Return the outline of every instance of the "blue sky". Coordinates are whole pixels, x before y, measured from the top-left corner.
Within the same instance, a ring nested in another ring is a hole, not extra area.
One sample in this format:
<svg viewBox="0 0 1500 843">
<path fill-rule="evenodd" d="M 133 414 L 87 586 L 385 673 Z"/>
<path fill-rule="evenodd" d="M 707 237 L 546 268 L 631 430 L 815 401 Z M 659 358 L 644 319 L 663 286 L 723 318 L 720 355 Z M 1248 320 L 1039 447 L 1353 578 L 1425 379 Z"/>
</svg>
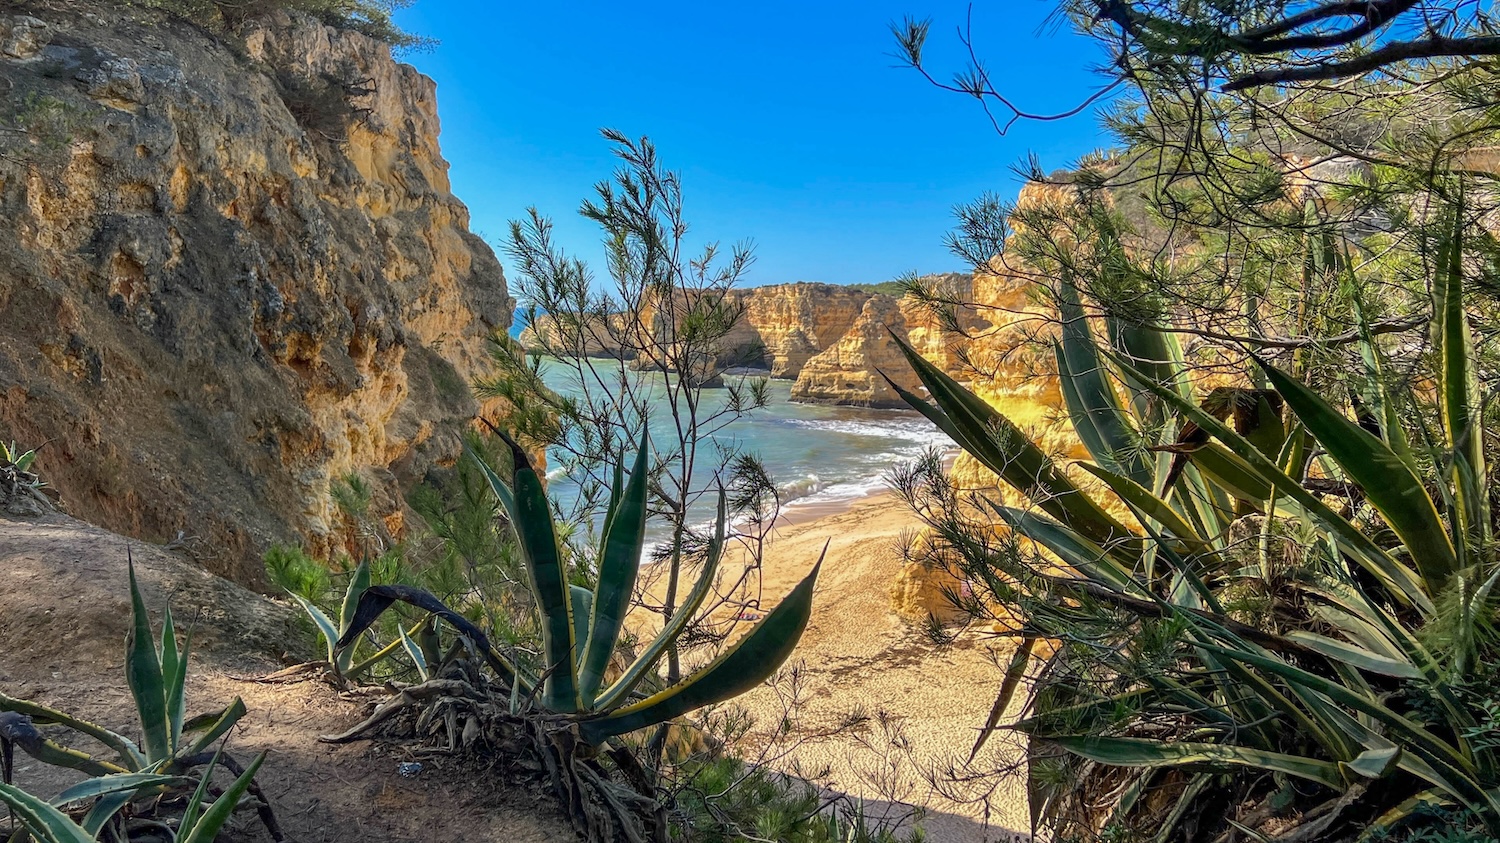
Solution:
<svg viewBox="0 0 1500 843">
<path fill-rule="evenodd" d="M 598 130 L 606 125 L 654 141 L 665 164 L 683 176 L 686 213 L 696 242 L 753 240 L 757 257 L 748 285 L 808 280 L 840 283 L 885 281 L 908 271 L 932 272 L 961 268 L 941 243 L 956 205 L 990 190 L 1012 198 L 1021 185 L 1010 167 L 1034 152 L 1050 171 L 1106 143 L 1091 113 L 1058 122 L 1016 124 L 1004 138 L 994 133 L 975 100 L 933 88 L 912 70 L 896 67 L 888 24 L 907 15 L 933 19 L 929 64 L 944 78 L 963 64 L 958 30 L 969 4 L 947 0 L 872 0 L 868 2 L 609 2 L 493 3 L 480 0 L 420 0 L 397 16 L 402 27 L 440 40 L 436 49 L 404 58 L 437 80 L 444 152 L 451 163 L 454 191 L 473 211 L 473 229 L 499 248 L 508 223 L 533 205 L 556 221 L 559 241 L 602 271 L 597 229 L 576 215 L 579 204 L 616 165 Z M 976 48 L 1021 107 L 1037 111 L 1071 108 L 1100 85 L 1088 68 L 1100 58 L 1089 43 L 1044 24 L 1056 0 L 1001 0 L 974 8 Z"/>
</svg>

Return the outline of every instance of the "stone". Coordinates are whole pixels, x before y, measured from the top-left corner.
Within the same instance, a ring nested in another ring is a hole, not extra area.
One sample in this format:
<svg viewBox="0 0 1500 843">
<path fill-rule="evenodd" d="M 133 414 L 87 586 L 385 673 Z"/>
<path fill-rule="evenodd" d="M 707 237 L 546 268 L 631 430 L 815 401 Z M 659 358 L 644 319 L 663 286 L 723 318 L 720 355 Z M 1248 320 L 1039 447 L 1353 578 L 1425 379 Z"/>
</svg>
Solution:
<svg viewBox="0 0 1500 843">
<path fill-rule="evenodd" d="M 0 55 L 13 59 L 26 60 L 35 57 L 47 44 L 50 36 L 48 24 L 41 19 L 27 15 L 0 16 Z"/>
<path fill-rule="evenodd" d="M 0 75 L 64 106 L 67 136 L 42 146 L 18 134 L 0 134 L 0 436 L 44 448 L 36 466 L 72 515 L 139 539 L 166 540 L 182 532 L 203 538 L 199 555 L 206 568 L 244 584 L 264 585 L 261 556 L 272 543 L 292 543 L 326 556 L 343 546 L 330 484 L 356 473 L 374 487 L 372 517 L 401 529 L 406 489 L 459 456 L 463 432 L 481 410 L 466 385 L 490 372 L 486 340 L 510 325 L 513 306 L 499 261 L 469 226 L 468 209 L 453 195 L 439 145 L 435 84 L 370 37 L 298 16 L 275 14 L 247 30 L 244 55 L 188 25 L 140 9 L 128 16 L 107 0 L 37 5 L 35 22 L 0 18 Z M 331 112 L 311 113 L 299 80 L 355 80 Z M 345 137 L 330 140 L 326 127 L 340 127 Z"/>
<path fill-rule="evenodd" d="M 896 344 L 890 338 L 891 331 L 905 336 L 907 326 L 899 301 L 889 295 L 868 298 L 853 326 L 832 346 L 807 361 L 791 390 L 792 399 L 878 408 L 904 408 L 908 406 L 884 379 L 889 376 L 909 390 L 919 389 L 920 382 Z"/>
</svg>

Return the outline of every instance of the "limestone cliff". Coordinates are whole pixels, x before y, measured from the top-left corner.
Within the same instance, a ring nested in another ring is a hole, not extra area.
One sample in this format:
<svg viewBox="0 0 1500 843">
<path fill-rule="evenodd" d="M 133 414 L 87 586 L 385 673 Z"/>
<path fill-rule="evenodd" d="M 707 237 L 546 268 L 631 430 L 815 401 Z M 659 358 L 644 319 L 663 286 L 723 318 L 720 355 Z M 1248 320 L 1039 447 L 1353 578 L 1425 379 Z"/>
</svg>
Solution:
<svg viewBox="0 0 1500 843">
<path fill-rule="evenodd" d="M 745 310 L 743 321 L 764 350 L 764 359 L 772 377 L 797 379 L 810 359 L 841 341 L 861 316 L 866 304 L 874 294 L 853 288 L 817 283 L 798 283 L 740 291 Z"/>
<path fill-rule="evenodd" d="M 792 390 L 793 399 L 879 408 L 904 409 L 909 407 L 881 375 L 886 375 L 908 390 L 918 390 L 921 384 L 892 337 L 899 336 L 922 355 L 959 378 L 968 378 L 967 367 L 959 355 L 969 333 L 986 331 L 990 324 L 980 319 L 974 307 L 964 306 L 953 316 L 962 332 L 958 332 L 912 298 L 875 294 L 867 300 L 857 320 L 838 342 L 807 361 Z M 974 278 L 965 275 L 949 274 L 923 278 L 923 283 L 955 301 L 971 302 L 974 295 Z"/>
<path fill-rule="evenodd" d="M 882 377 L 882 372 L 907 389 L 917 389 L 919 381 L 890 335 L 891 330 L 903 336 L 908 332 L 900 301 L 890 296 L 876 296 L 867 300 L 855 324 L 832 346 L 807 362 L 791 391 L 792 399 L 883 408 L 906 408 L 906 404 Z"/>
<path fill-rule="evenodd" d="M 801 282 L 732 290 L 729 295 L 742 316 L 720 343 L 715 364 L 720 368 L 759 368 L 771 377 L 796 380 L 791 393 L 794 400 L 884 408 L 906 407 L 877 371 L 884 370 L 908 388 L 918 384 L 891 336 L 894 331 L 924 355 L 955 374 L 965 369 L 959 355 L 962 337 L 908 297 L 901 298 L 856 287 Z M 551 316 L 541 316 L 520 335 L 521 344 L 535 352 L 546 350 L 579 356 L 634 359 L 634 350 L 620 348 L 621 324 L 593 327 L 562 326 Z M 969 275 L 948 274 L 924 279 L 942 287 L 946 294 L 967 301 L 975 284 Z M 974 308 L 965 308 L 957 318 L 965 331 L 989 328 Z M 655 311 L 648 309 L 647 320 L 655 317 Z"/>
<path fill-rule="evenodd" d="M 333 543 L 331 481 L 360 473 L 374 488 L 373 512 L 400 533 L 403 489 L 455 455 L 462 428 L 478 409 L 466 385 L 484 366 L 485 337 L 509 324 L 513 305 L 493 252 L 468 230 L 468 210 L 452 194 L 440 151 L 434 84 L 371 38 L 299 18 L 273 17 L 223 41 L 131 4 L 59 0 L 24 4 L 27 14 L 0 15 L 0 82 L 7 90 L 0 149 L 0 435 L 46 446 L 38 465 L 74 515 L 150 541 L 192 536 L 207 567 L 245 583 L 260 581 L 259 554 L 272 542 Z"/>
</svg>

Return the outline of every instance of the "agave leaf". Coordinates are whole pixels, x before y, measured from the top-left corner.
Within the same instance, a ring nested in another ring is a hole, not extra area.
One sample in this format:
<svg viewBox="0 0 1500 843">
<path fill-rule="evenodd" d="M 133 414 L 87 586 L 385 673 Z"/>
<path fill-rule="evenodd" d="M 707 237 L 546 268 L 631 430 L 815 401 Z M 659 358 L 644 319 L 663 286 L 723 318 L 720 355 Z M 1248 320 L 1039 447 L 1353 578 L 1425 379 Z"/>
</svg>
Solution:
<svg viewBox="0 0 1500 843">
<path fill-rule="evenodd" d="M 514 495 L 498 474 L 477 451 L 465 441 L 464 446 L 465 452 L 479 468 L 489 486 L 506 513 L 515 511 L 515 502 Z"/>
<path fill-rule="evenodd" d="M 1434 345 L 1439 353 L 1442 420 L 1453 457 L 1453 479 L 1457 500 L 1457 513 L 1461 536 L 1479 546 L 1488 538 L 1488 512 L 1480 394 L 1476 371 L 1472 365 L 1473 343 L 1467 320 L 1463 295 L 1464 198 L 1460 192 L 1454 213 L 1453 226 L 1440 251 L 1437 270 L 1433 275 L 1434 317 L 1432 325 Z M 1461 552 L 1466 541 L 1457 540 Z"/>
<path fill-rule="evenodd" d="M 1029 635 L 1018 644 L 1005 673 L 1000 690 L 988 716 L 986 722 L 970 752 L 968 759 L 971 763 L 998 727 L 999 721 L 1009 706 L 1021 684 L 1031 660 L 1038 638 Z"/>
<path fill-rule="evenodd" d="M 1235 660 L 1218 658 L 1212 651 L 1200 649 L 1200 656 L 1216 678 L 1222 673 L 1235 681 L 1223 685 L 1229 699 L 1257 700 L 1262 708 L 1244 722 L 1268 721 L 1271 711 L 1279 712 L 1296 723 L 1304 734 L 1310 737 L 1336 760 L 1352 759 L 1359 749 L 1354 740 L 1340 730 L 1337 724 L 1331 723 L 1324 708 L 1314 703 L 1305 707 L 1295 704 L 1269 680 Z M 1239 639 L 1215 624 L 1210 631 L 1203 628 L 1208 625 L 1198 616 L 1184 616 L 1195 643 L 1205 643 L 1214 630 L 1237 646 L 1260 653 L 1265 651 Z M 1264 746 L 1275 746 L 1276 737 L 1260 732 L 1266 739 Z M 1288 687 L 1291 692 L 1306 704 L 1308 700 L 1294 687 Z"/>
<path fill-rule="evenodd" d="M 357 607 L 361 596 L 371 586 L 371 576 L 368 559 L 361 561 L 352 574 L 340 607 L 338 631 L 340 640 L 347 629 Z M 350 639 L 343 647 L 336 650 L 334 656 L 334 667 L 337 674 L 343 677 L 350 670 L 355 652 L 354 639 Z"/>
<path fill-rule="evenodd" d="M 1070 734 L 1075 731 L 1099 728 L 1109 724 L 1121 706 L 1131 706 L 1140 705 L 1142 700 L 1151 697 L 1158 689 L 1143 686 L 1128 691 L 1071 705 L 1051 707 L 1044 711 L 1038 711 L 1014 722 L 1006 728 L 1037 738 L 1047 738 L 1059 734 Z M 1205 711 L 1205 716 L 1218 718 L 1225 723 L 1233 722 L 1225 714 L 1209 706 Z"/>
<path fill-rule="evenodd" d="M 184 720 L 186 675 L 191 649 L 191 630 L 187 634 L 179 652 L 176 641 L 176 634 L 170 605 L 164 611 L 162 639 L 162 672 L 167 681 L 165 696 L 170 745 L 174 752 L 181 738 Z"/>
<path fill-rule="evenodd" d="M 878 368 L 877 371 L 890 387 L 903 401 L 923 415 L 954 442 L 962 447 L 963 435 L 943 411 L 927 401 L 901 386 Z"/>
<path fill-rule="evenodd" d="M 1366 750 L 1350 762 L 1340 762 L 1340 769 L 1349 771 L 1362 777 L 1372 779 L 1384 778 L 1397 768 L 1402 754 L 1400 748 L 1394 746 L 1389 748 Z"/>
<path fill-rule="evenodd" d="M 584 709 L 590 708 L 603 682 L 604 674 L 617 648 L 619 635 L 635 586 L 644 545 L 647 510 L 648 476 L 648 450 L 644 430 L 628 483 L 611 498 L 612 517 L 603 538 L 597 587 L 590 614 L 586 616 L 586 637 L 579 641 L 580 650 L 578 690 Z"/>
<path fill-rule="evenodd" d="M 415 666 L 422 681 L 427 681 L 430 677 L 428 664 L 421 649 L 410 636 L 405 629 L 398 628 L 400 643 Z"/>
<path fill-rule="evenodd" d="M 625 484 L 624 473 L 624 455 L 622 450 L 620 458 L 616 460 L 611 481 L 610 494 L 602 527 L 600 547 L 605 547 L 617 509 L 622 499 L 622 492 Z"/>
<path fill-rule="evenodd" d="M 1324 694 L 1335 702 L 1370 716 L 1387 727 L 1387 732 L 1411 752 L 1429 763 L 1442 780 L 1431 782 L 1448 788 L 1456 794 L 1486 800 L 1483 789 L 1474 778 L 1475 769 L 1471 760 L 1420 724 L 1391 710 L 1375 699 L 1358 694 L 1338 683 L 1291 665 L 1279 659 L 1242 650 L 1203 643 L 1199 646 L 1224 657 L 1237 660 L 1279 676 L 1290 684 L 1299 683 L 1306 688 Z"/>
<path fill-rule="evenodd" d="M 1075 428 L 1097 462 L 1115 464 L 1138 483 L 1149 482 L 1149 469 L 1138 446 L 1138 438 L 1124 411 L 1100 356 L 1076 287 L 1070 275 L 1066 273 L 1060 278 L 1058 305 L 1062 321 L 1061 338 L 1054 346 L 1064 398 Z"/>
<path fill-rule="evenodd" d="M 1343 790 L 1344 782 L 1336 764 L 1315 759 L 1237 746 L 1194 742 L 1162 742 L 1144 739 L 1080 735 L 1052 737 L 1048 739 L 1071 753 L 1108 765 L 1134 767 L 1181 767 L 1188 766 L 1219 770 L 1231 770 L 1235 767 L 1247 767 L 1294 776 L 1323 784 L 1334 789 Z"/>
<path fill-rule="evenodd" d="M 1216 442 L 1211 441 L 1190 453 L 1190 461 L 1207 477 L 1213 481 L 1213 486 L 1238 501 L 1260 508 L 1274 494 L 1274 486 L 1256 468 L 1231 450 Z"/>
<path fill-rule="evenodd" d="M 518 549 L 528 571 L 541 616 L 542 643 L 547 668 L 541 703 L 550 710 L 565 713 L 579 710 L 574 652 L 574 631 L 565 572 L 545 492 L 540 479 L 523 449 L 511 437 L 503 436 L 511 449 L 514 467 L 512 483 L 513 494 L 507 514 L 518 539 Z"/>
<path fill-rule="evenodd" d="M 518 678 L 515 667 L 499 657 L 483 632 L 466 618 L 448 607 L 432 594 L 420 588 L 402 585 L 375 585 L 365 591 L 344 635 L 351 640 L 359 635 L 377 620 L 380 615 L 398 601 L 407 603 L 432 614 L 447 622 L 470 640 L 495 672 L 506 678 Z M 345 642 L 341 640 L 337 646 L 343 646 Z"/>
<path fill-rule="evenodd" d="M 1422 672 L 1408 662 L 1394 659 L 1348 643 L 1304 630 L 1294 630 L 1286 633 L 1286 637 L 1303 644 L 1329 658 L 1341 661 L 1363 671 L 1397 678 L 1419 680 L 1424 678 Z"/>
<path fill-rule="evenodd" d="M 1397 598 L 1415 606 L 1430 616 L 1435 610 L 1423 583 L 1412 570 L 1394 559 L 1354 525 L 1334 512 L 1277 467 L 1274 461 L 1231 429 L 1193 403 L 1164 388 L 1150 386 L 1154 393 L 1216 439 L 1272 484 L 1278 494 L 1292 500 L 1310 517 L 1336 536 L 1342 549 L 1385 584 Z M 1120 366 L 1129 366 L 1123 361 L 1116 361 Z"/>
<path fill-rule="evenodd" d="M 1455 801 L 1446 797 L 1441 790 L 1425 790 L 1411 797 L 1377 817 L 1370 825 L 1363 830 L 1356 843 L 1388 839 L 1393 829 L 1415 813 L 1441 807 L 1452 807 L 1456 805 Z"/>
<path fill-rule="evenodd" d="M 179 753 L 179 758 L 188 758 L 203 751 L 237 724 L 246 714 L 246 708 L 241 698 L 236 697 L 229 706 L 222 710 L 213 724 L 196 737 L 192 745 L 185 751 Z"/>
<path fill-rule="evenodd" d="M 1364 307 L 1363 297 L 1356 289 L 1351 296 L 1360 335 L 1360 352 L 1366 369 L 1364 398 L 1380 420 L 1382 438 L 1394 452 L 1410 465 L 1416 465 L 1405 436 L 1398 402 L 1387 391 L 1383 358 L 1370 326 Z"/>
<path fill-rule="evenodd" d="M 129 560 L 128 565 L 132 607 L 132 627 L 127 639 L 126 670 L 128 684 L 135 702 L 144 736 L 147 757 L 154 763 L 171 756 L 171 746 L 169 742 L 164 680 L 146 609 L 136 579 L 133 560 Z"/>
<path fill-rule="evenodd" d="M 1139 515 L 1156 521 L 1173 536 L 1181 540 L 1193 551 L 1198 552 L 1209 550 L 1209 543 L 1183 517 L 1166 502 L 1130 478 L 1113 472 L 1100 466 L 1080 461 L 1078 466 L 1101 480 Z"/>
<path fill-rule="evenodd" d="M 1123 381 L 1132 391 L 1136 417 L 1146 420 L 1144 426 L 1149 429 L 1161 427 L 1168 419 L 1161 404 L 1145 386 L 1146 383 L 1175 390 L 1185 398 L 1191 398 L 1191 385 L 1181 376 L 1184 369 L 1182 353 L 1175 336 L 1149 324 L 1134 324 L 1115 317 L 1105 319 L 1114 352 L 1131 362 L 1130 371 L 1121 371 Z"/>
<path fill-rule="evenodd" d="M 1009 525 L 1011 529 L 1045 547 L 1087 578 L 1118 592 L 1148 599 L 1154 599 L 1148 590 L 1111 553 L 1059 523 L 1040 515 L 995 503 L 986 499 L 987 505 Z"/>
<path fill-rule="evenodd" d="M 574 664 L 581 664 L 587 643 L 588 633 L 587 625 L 589 617 L 592 612 L 593 593 L 584 587 L 576 585 L 570 585 L 569 590 L 571 602 L 571 615 L 574 627 Z"/>
<path fill-rule="evenodd" d="M 213 803 L 190 827 L 185 836 L 179 837 L 180 843 L 212 843 L 223 826 L 228 820 L 253 781 L 254 777 L 266 758 L 264 750 L 246 767 L 244 771 Z M 204 774 L 205 782 L 212 768 Z"/>
<path fill-rule="evenodd" d="M 814 587 L 823 559 L 821 555 L 811 572 L 773 609 L 744 636 L 706 666 L 680 682 L 646 699 L 601 718 L 583 721 L 579 727 L 586 739 L 596 744 L 609 737 L 664 722 L 701 707 L 721 702 L 750 690 L 773 674 L 792 652 L 810 617 Z"/>
<path fill-rule="evenodd" d="M 0 783 L 0 802 L 4 802 L 29 830 L 46 843 L 93 843 L 93 837 L 56 807 L 9 784 Z"/>
<path fill-rule="evenodd" d="M 341 638 L 338 626 L 318 607 L 300 595 L 288 591 L 288 594 L 302 607 L 318 629 L 320 634 L 327 643 L 327 660 L 330 666 L 334 665 L 336 661 L 336 644 Z"/>
<path fill-rule="evenodd" d="M 101 831 L 111 818 L 132 801 L 135 794 L 129 791 L 118 791 L 100 796 L 90 808 L 80 823 L 85 832 L 92 838 L 97 838 Z"/>
<path fill-rule="evenodd" d="M 1440 591 L 1457 566 L 1454 548 L 1436 507 L 1415 471 L 1382 441 L 1342 415 L 1314 392 L 1285 373 L 1257 359 L 1266 376 L 1311 433 L 1353 481 L 1363 488 L 1368 499 L 1407 547 L 1431 593 Z"/>
<path fill-rule="evenodd" d="M 193 793 L 186 803 L 183 814 L 178 823 L 179 836 L 194 827 L 202 813 L 205 799 L 207 797 L 213 774 L 219 767 L 224 750 L 224 744 L 217 747 L 211 760 L 201 773 Z"/>
<path fill-rule="evenodd" d="M 1216 777 L 1209 774 L 1200 774 L 1193 777 L 1167 816 L 1163 821 L 1150 843 L 1165 843 L 1173 838 L 1178 825 L 1188 812 L 1201 808 L 1200 797 L 1204 789 L 1215 782 Z"/>
<path fill-rule="evenodd" d="M 0 711 L 9 711 L 26 715 L 39 725 L 58 724 L 88 736 L 113 749 L 129 770 L 141 770 L 150 763 L 134 743 L 125 737 L 91 722 L 76 718 L 59 711 L 34 703 L 9 697 L 0 692 Z M 122 772 L 127 770 L 117 767 L 111 772 Z"/>
<path fill-rule="evenodd" d="M 957 434 L 955 441 L 990 470 L 1034 501 L 1038 507 L 1092 541 L 1100 544 L 1135 540 L 1129 531 L 1080 489 L 1013 423 L 911 348 L 903 339 L 893 333 L 892 338 L 924 384 L 949 424 L 939 426 L 951 435 Z"/>
<path fill-rule="evenodd" d="M 97 760 L 88 754 L 58 744 L 44 737 L 36 727 L 36 722 L 31 717 L 14 712 L 6 712 L 0 719 L 0 748 L 4 748 L 5 769 L 0 771 L 8 777 L 12 745 L 21 747 L 22 751 L 45 764 L 84 772 L 92 776 L 100 776 L 128 772 L 124 767 Z"/>
<path fill-rule="evenodd" d="M 725 545 L 727 518 L 727 503 L 725 494 L 720 491 L 715 536 L 711 542 L 699 577 L 693 588 L 659 633 L 617 680 L 598 696 L 594 706 L 597 710 L 608 711 L 625 699 L 652 670 L 669 647 L 682 633 L 699 609 L 712 588 Z"/>
<path fill-rule="evenodd" d="M 51 800 L 50 804 L 60 808 L 69 803 L 120 792 L 132 794 L 145 789 L 178 784 L 184 781 L 183 777 L 148 773 L 118 773 L 102 776 L 94 777 L 78 783 L 68 788 Z"/>
<path fill-rule="evenodd" d="M 345 679 L 352 680 L 361 676 L 371 668 L 403 649 L 403 643 L 399 635 L 397 637 L 377 651 L 359 662 L 352 665 L 342 673 Z M 405 632 L 398 626 L 398 632 Z"/>
</svg>

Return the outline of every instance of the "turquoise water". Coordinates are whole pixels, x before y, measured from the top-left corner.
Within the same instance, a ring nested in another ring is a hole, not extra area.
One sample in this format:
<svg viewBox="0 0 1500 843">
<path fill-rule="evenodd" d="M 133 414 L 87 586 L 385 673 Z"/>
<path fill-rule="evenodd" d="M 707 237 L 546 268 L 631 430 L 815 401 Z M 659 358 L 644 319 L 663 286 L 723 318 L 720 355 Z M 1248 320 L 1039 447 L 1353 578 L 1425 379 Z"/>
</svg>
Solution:
<svg viewBox="0 0 1500 843">
<path fill-rule="evenodd" d="M 865 496 L 885 486 L 884 478 L 894 464 L 912 460 L 931 447 L 952 447 L 945 436 L 915 412 L 797 403 L 790 401 L 791 380 L 769 381 L 770 404 L 747 414 L 711 437 L 714 445 L 757 454 L 777 485 L 785 514 L 815 506 L 827 508 Z M 572 369 L 557 361 L 543 361 L 543 378 L 549 387 L 564 395 L 580 397 L 583 392 Z M 549 489 L 567 511 L 578 498 L 579 487 L 557 467 L 549 473 Z M 676 441 L 663 399 L 657 398 L 650 427 L 653 440 Z M 712 522 L 714 501 L 705 498 L 694 507 L 694 523 Z M 632 375 L 642 386 L 660 393 L 661 375 L 638 373 Z M 723 389 L 704 392 L 711 409 L 721 407 L 727 399 Z M 700 460 L 716 463 L 714 448 L 704 448 L 700 442 Z M 700 472 L 695 487 L 712 482 L 709 472 Z M 549 454 L 549 466 L 561 466 L 558 454 Z M 598 365 L 614 370 L 611 361 L 598 361 Z"/>
</svg>

